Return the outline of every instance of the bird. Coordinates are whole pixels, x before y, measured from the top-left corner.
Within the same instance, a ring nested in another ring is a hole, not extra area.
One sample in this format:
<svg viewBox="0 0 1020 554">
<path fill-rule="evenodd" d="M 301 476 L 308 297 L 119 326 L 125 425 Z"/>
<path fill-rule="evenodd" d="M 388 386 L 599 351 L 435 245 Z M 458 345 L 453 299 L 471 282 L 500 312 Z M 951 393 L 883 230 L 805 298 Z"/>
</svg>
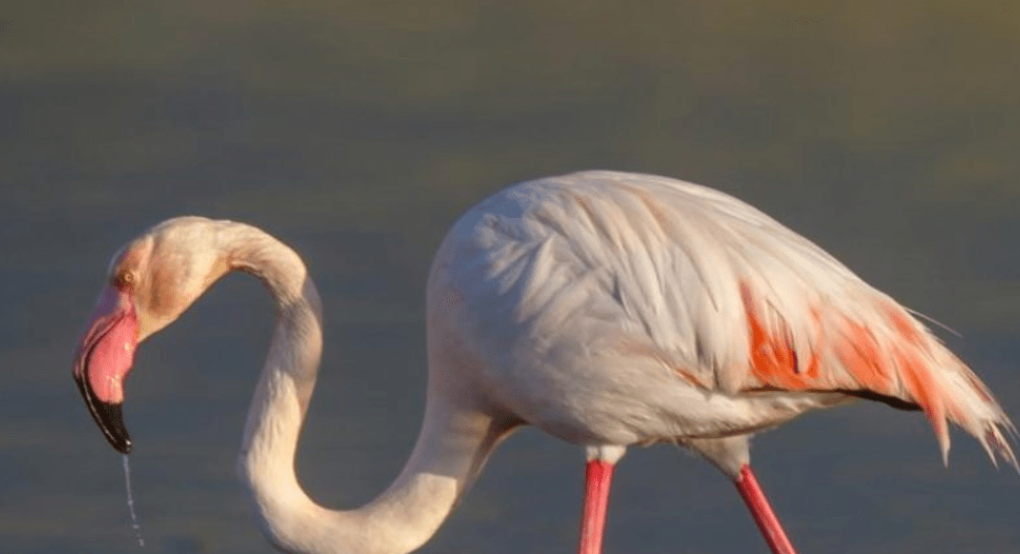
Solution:
<svg viewBox="0 0 1020 554">
<path fill-rule="evenodd" d="M 1017 469 L 1015 427 L 987 388 L 966 364 L 947 349 L 916 314 L 869 285 L 824 250 L 748 204 L 717 190 L 667 177 L 594 170 L 521 182 L 497 192 L 464 213 L 445 236 L 433 260 L 426 288 L 427 388 L 422 426 L 411 455 L 391 486 L 362 508 L 330 510 L 311 500 L 294 473 L 296 448 L 319 368 L 323 342 L 321 297 L 298 253 L 266 232 L 244 223 L 188 216 L 166 220 L 143 233 L 114 254 L 102 292 L 75 354 L 73 374 L 89 411 L 112 447 L 126 455 L 133 445 L 123 422 L 124 387 L 137 345 L 175 320 L 218 279 L 233 271 L 254 274 L 273 295 L 277 316 L 269 350 L 248 414 L 236 470 L 261 529 L 276 549 L 301 554 L 403 554 L 419 548 L 434 534 L 478 476 L 493 449 L 516 430 L 529 424 L 581 448 L 586 456 L 579 554 L 600 554 L 614 467 L 630 447 L 663 443 L 680 444 L 701 455 L 732 480 L 773 554 L 796 552 L 750 467 L 749 437 L 812 410 L 843 405 L 863 399 L 925 413 L 944 459 L 950 450 L 949 422 L 977 438 L 995 464 L 1000 459 Z"/>
</svg>

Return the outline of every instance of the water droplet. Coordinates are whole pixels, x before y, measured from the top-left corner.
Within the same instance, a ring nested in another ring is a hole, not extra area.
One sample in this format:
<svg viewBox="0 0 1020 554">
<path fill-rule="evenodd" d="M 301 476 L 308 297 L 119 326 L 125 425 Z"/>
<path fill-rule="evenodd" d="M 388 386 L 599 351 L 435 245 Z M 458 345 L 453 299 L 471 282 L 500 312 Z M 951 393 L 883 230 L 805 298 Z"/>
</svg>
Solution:
<svg viewBox="0 0 1020 554">
<path fill-rule="evenodd" d="M 127 495 L 127 504 L 128 506 L 133 528 L 139 547 L 144 547 L 145 543 L 141 531 L 140 524 L 135 511 L 130 478 L 130 473 L 128 455 L 122 455 Z"/>
</svg>

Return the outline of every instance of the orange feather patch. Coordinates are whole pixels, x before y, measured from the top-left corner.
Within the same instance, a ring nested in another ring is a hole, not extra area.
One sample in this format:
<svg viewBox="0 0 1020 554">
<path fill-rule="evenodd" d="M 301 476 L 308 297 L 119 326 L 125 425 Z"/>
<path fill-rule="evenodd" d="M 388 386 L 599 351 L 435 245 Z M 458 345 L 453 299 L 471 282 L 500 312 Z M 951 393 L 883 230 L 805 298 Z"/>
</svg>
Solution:
<svg viewBox="0 0 1020 554">
<path fill-rule="evenodd" d="M 808 378 L 811 373 L 818 374 L 816 355 L 809 365 L 807 374 L 800 374 L 797 354 L 789 341 L 769 333 L 755 310 L 750 290 L 746 284 L 741 284 L 741 292 L 750 333 L 750 351 L 751 371 L 762 383 L 769 386 L 791 390 L 800 390 L 812 388 L 813 378 Z"/>
</svg>

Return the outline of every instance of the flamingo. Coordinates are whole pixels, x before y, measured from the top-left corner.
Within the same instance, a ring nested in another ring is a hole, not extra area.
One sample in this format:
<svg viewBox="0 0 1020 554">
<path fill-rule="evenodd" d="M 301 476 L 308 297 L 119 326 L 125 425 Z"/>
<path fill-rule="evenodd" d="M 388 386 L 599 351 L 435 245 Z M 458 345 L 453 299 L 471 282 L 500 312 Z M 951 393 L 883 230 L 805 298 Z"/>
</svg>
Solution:
<svg viewBox="0 0 1020 554">
<path fill-rule="evenodd" d="M 330 510 L 310 500 L 295 476 L 294 461 L 301 426 L 315 385 L 322 345 L 320 296 L 299 255 L 267 233 L 246 224 L 195 217 L 172 218 L 143 233 L 112 257 L 108 280 L 77 351 L 73 373 L 89 410 L 111 446 L 126 454 L 132 444 L 121 417 L 125 383 L 136 345 L 172 322 L 213 283 L 231 270 L 252 273 L 265 284 L 277 305 L 277 320 L 268 355 L 250 407 L 237 469 L 263 533 L 276 548 L 289 553 L 396 554 L 416 550 L 436 532 L 502 439 L 526 423 L 585 449 L 587 464 L 579 553 L 600 554 L 613 468 L 629 446 L 679 442 L 704 457 L 733 481 L 774 554 L 792 554 L 793 548 L 750 468 L 748 438 L 755 432 L 781 424 L 809 410 L 841 405 L 861 398 L 925 412 L 945 460 L 949 450 L 948 421 L 977 438 L 995 464 L 998 458 L 1018 467 L 1008 437 L 1015 440 L 1016 430 L 986 386 L 907 309 L 861 280 L 822 249 L 747 204 L 716 190 L 664 177 L 604 171 L 589 171 L 521 183 L 500 191 L 464 213 L 444 239 L 433 262 L 427 287 L 428 387 L 423 424 L 413 452 L 395 481 L 370 503 L 353 510 Z"/>
</svg>

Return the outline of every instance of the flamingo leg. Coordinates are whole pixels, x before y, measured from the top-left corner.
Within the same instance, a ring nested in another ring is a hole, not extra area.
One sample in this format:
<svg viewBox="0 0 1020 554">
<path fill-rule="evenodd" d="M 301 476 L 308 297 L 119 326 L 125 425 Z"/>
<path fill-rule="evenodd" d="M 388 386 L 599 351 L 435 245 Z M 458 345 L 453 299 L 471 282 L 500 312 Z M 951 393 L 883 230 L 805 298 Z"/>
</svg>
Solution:
<svg viewBox="0 0 1020 554">
<path fill-rule="evenodd" d="M 768 544 L 773 554 L 797 554 L 794 549 L 765 495 L 749 465 L 744 464 L 734 482 L 740 494 L 751 513 L 764 538 Z"/>
<path fill-rule="evenodd" d="M 580 535 L 579 554 L 601 554 L 610 488 L 614 467 L 614 463 L 596 459 L 587 461 L 585 493 Z"/>
</svg>

